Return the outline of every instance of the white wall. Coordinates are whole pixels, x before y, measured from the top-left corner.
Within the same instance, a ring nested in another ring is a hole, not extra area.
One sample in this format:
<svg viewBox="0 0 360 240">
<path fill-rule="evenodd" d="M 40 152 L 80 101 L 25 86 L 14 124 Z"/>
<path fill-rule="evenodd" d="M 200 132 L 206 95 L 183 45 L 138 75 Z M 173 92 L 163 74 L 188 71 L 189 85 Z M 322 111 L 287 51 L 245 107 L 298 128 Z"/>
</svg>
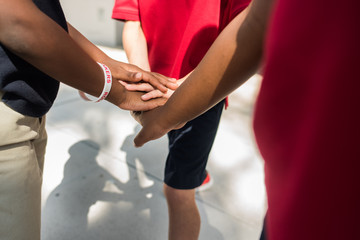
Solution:
<svg viewBox="0 0 360 240">
<path fill-rule="evenodd" d="M 91 41 L 96 44 L 113 47 L 121 45 L 121 35 L 123 23 L 115 20 L 111 19 L 112 9 L 114 5 L 114 0 L 60 0 L 62 6 L 66 17 L 68 22 L 70 23 Z"/>
</svg>

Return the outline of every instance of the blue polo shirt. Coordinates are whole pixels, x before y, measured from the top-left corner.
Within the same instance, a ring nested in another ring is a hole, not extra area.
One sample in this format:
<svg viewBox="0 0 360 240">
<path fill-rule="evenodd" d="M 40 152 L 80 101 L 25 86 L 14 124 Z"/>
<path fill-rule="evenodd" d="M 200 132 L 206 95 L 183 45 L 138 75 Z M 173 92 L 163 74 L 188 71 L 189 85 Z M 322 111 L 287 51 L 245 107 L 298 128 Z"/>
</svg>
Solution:
<svg viewBox="0 0 360 240">
<path fill-rule="evenodd" d="M 35 117 L 40 117 L 47 113 L 51 107 L 57 95 L 59 87 L 59 82 L 56 80 L 50 77 L 9 51 L 7 48 L 0 44 L 0 87 L 1 91 L 6 92 L 1 100 L 14 110 L 24 115 Z M 67 24 L 59 0 L 33 0 L 40 10 L 46 14 L 67 31 Z"/>
</svg>

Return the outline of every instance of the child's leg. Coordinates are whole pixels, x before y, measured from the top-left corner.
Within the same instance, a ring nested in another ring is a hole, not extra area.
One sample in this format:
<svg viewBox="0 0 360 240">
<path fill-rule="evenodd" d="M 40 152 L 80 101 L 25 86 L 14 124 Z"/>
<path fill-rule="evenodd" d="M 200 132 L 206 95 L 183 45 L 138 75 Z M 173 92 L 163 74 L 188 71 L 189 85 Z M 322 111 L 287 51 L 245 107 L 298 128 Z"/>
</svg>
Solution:
<svg viewBox="0 0 360 240">
<path fill-rule="evenodd" d="M 190 240 L 197 240 L 199 235 L 201 221 L 199 212 L 195 200 L 195 189 L 186 190 L 180 189 L 176 189 L 164 184 L 164 193 L 166 197 L 168 206 L 169 218 L 169 231 L 168 235 L 170 240 L 181 240 L 185 239 Z"/>
<path fill-rule="evenodd" d="M 215 138 L 224 104 L 223 101 L 207 112 L 195 119 L 189 122 L 181 129 L 172 131 L 168 134 L 169 140 L 169 154 L 167 160 L 165 169 L 164 192 L 167 199 L 169 212 L 169 240 L 182 239 L 188 239 L 186 240 L 198 239 L 200 228 L 200 217 L 195 200 L 195 189 L 200 186 L 206 177 L 206 166 L 208 158 L 210 152 Z"/>
<path fill-rule="evenodd" d="M 44 122 L 41 122 L 39 118 L 32 118 L 21 115 L 7 107 L 4 103 L 0 101 L 0 167 L 0 239 L 9 240 L 27 239 L 40 240 L 41 193 L 42 173 L 46 142 L 46 133 L 44 127 Z"/>
</svg>

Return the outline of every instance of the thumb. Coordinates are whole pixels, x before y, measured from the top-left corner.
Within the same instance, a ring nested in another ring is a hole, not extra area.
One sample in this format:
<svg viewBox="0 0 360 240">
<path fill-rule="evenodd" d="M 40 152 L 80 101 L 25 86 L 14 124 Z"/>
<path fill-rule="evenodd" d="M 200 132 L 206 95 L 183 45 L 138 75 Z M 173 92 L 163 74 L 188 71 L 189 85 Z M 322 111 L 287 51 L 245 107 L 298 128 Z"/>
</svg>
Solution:
<svg viewBox="0 0 360 240">
<path fill-rule="evenodd" d="M 138 133 L 134 139 L 134 143 L 135 147 L 140 147 L 142 146 L 147 142 L 151 140 L 153 140 L 148 136 L 150 135 L 145 133 L 144 128 L 142 128 L 139 133 Z"/>
<path fill-rule="evenodd" d="M 171 130 L 172 129 L 166 129 L 158 128 L 154 126 L 145 126 L 147 127 L 143 127 L 134 139 L 134 143 L 135 147 L 140 147 L 144 145 L 146 143 L 152 140 L 158 139 L 165 135 L 165 134 Z"/>
</svg>

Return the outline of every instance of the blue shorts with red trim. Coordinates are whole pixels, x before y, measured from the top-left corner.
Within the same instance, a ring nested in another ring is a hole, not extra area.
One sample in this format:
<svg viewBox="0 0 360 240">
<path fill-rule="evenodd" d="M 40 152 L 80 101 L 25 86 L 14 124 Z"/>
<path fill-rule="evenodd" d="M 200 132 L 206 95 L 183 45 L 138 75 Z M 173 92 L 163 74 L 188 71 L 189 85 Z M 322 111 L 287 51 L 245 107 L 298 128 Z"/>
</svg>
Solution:
<svg viewBox="0 0 360 240">
<path fill-rule="evenodd" d="M 206 167 L 209 155 L 216 135 L 224 105 L 224 101 L 222 101 L 203 114 L 193 120 L 188 122 L 183 128 L 171 131 L 168 133 L 169 145 L 169 153 L 166 160 L 164 181 L 166 185 L 176 189 L 193 189 L 201 185 L 206 177 Z"/>
</svg>

